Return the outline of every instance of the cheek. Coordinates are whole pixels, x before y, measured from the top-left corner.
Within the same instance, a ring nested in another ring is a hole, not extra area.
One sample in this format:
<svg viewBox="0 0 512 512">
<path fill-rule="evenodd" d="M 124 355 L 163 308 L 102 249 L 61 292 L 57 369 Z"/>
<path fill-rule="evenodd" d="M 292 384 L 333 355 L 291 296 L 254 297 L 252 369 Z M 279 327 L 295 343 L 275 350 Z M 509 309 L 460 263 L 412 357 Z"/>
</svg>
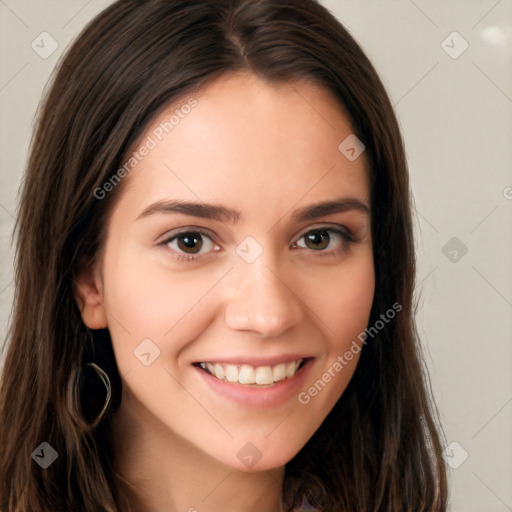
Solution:
<svg viewBox="0 0 512 512">
<path fill-rule="evenodd" d="M 331 344 L 340 353 L 345 351 L 357 337 L 366 328 L 369 318 L 374 296 L 374 288 L 375 284 L 373 266 L 366 266 L 360 272 L 348 273 L 338 285 L 338 291 L 333 291 L 329 314 L 332 319 L 332 329 Z"/>
<path fill-rule="evenodd" d="M 121 373 L 125 373 L 130 368 L 139 366 L 134 358 L 134 351 L 145 340 L 150 339 L 160 351 L 160 356 L 155 362 L 155 366 L 159 366 L 171 356 L 175 356 L 189 340 L 195 339 L 203 331 L 214 314 L 210 301 L 204 299 L 222 276 L 222 272 L 209 272 L 208 274 L 171 272 L 162 265 L 155 265 L 136 252 L 125 251 L 123 255 L 105 262 L 104 306 L 107 313 L 109 330 Z"/>
<path fill-rule="evenodd" d="M 321 282 L 325 284 L 321 287 L 310 282 L 305 297 L 308 304 L 323 323 L 325 336 L 328 342 L 330 352 L 343 353 L 351 343 L 366 328 L 369 318 L 374 296 L 375 281 L 373 263 L 371 252 L 367 252 L 361 258 L 355 259 L 342 268 L 329 272 Z"/>
<path fill-rule="evenodd" d="M 365 332 L 369 319 L 374 297 L 375 280 L 372 260 L 367 260 L 366 265 L 362 265 L 358 272 L 348 273 L 344 279 L 344 283 L 340 285 L 339 300 L 333 300 L 333 305 L 336 309 L 331 312 L 333 320 L 333 328 L 334 334 L 329 338 L 330 342 L 328 364 L 329 374 L 332 378 L 333 386 L 333 401 L 337 400 L 348 384 L 355 370 L 361 351 L 361 334 Z"/>
<path fill-rule="evenodd" d="M 308 419 L 311 423 L 311 428 L 317 428 L 341 396 L 351 379 L 357 365 L 361 350 L 360 337 L 367 327 L 374 296 L 375 279 L 371 254 L 344 271 L 332 275 L 321 293 L 310 294 L 310 303 L 313 310 L 318 312 L 323 325 L 326 343 L 325 350 L 315 369 L 297 397 L 298 402 L 310 411 Z"/>
</svg>

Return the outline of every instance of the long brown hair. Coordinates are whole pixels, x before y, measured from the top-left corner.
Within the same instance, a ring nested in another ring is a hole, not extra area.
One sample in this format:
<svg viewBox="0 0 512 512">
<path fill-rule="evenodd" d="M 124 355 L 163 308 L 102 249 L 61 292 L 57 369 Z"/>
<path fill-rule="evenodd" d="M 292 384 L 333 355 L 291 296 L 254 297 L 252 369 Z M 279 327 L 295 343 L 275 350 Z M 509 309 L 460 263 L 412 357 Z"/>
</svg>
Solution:
<svg viewBox="0 0 512 512">
<path fill-rule="evenodd" d="M 94 258 L 103 242 L 103 226 L 123 184 L 100 201 L 93 193 L 119 170 L 128 151 L 151 121 L 166 105 L 198 90 L 225 73 L 249 70 L 270 83 L 308 80 L 333 93 L 350 116 L 354 133 L 365 145 L 370 179 L 376 289 L 369 325 L 373 325 L 395 302 L 403 309 L 365 345 L 351 383 L 320 428 L 286 468 L 283 493 L 287 510 L 292 508 L 297 495 L 303 493 L 324 512 L 445 511 L 447 500 L 446 478 L 437 423 L 415 328 L 413 300 L 415 265 L 407 165 L 400 130 L 388 96 L 373 66 L 346 29 L 316 0 L 118 0 L 92 20 L 61 60 L 40 112 L 22 192 L 17 231 L 15 306 L 0 388 L 0 508 L 7 512 L 101 511 L 128 512 L 132 509 L 112 464 L 110 421 L 119 403 L 120 385 L 108 331 L 90 332 L 83 323 L 75 299 L 74 276 L 81 264 Z M 94 429 L 71 415 L 67 402 L 70 374 L 86 361 L 99 359 L 112 378 L 116 392 L 109 415 Z M 56 461 L 44 471 L 32 458 L 32 452 L 43 442 L 48 442 L 59 456 Z"/>
</svg>

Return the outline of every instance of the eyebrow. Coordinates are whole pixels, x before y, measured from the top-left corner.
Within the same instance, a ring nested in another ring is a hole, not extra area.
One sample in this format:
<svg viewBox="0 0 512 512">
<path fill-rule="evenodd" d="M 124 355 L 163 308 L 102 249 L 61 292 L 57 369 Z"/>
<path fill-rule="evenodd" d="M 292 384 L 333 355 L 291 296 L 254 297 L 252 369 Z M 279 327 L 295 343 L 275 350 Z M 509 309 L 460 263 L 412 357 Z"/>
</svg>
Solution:
<svg viewBox="0 0 512 512">
<path fill-rule="evenodd" d="M 196 202 L 177 200 L 169 200 L 165 201 L 159 201 L 148 206 L 139 214 L 136 220 L 147 217 L 154 214 L 167 214 L 180 213 L 185 215 L 197 217 L 236 224 L 241 217 L 241 212 L 221 205 L 201 202 Z M 370 216 L 370 207 L 361 200 L 354 198 L 342 198 L 333 200 L 322 202 L 300 208 L 294 211 L 292 218 L 297 221 L 305 221 L 314 219 L 332 214 L 355 210 L 359 211 L 364 214 Z"/>
</svg>

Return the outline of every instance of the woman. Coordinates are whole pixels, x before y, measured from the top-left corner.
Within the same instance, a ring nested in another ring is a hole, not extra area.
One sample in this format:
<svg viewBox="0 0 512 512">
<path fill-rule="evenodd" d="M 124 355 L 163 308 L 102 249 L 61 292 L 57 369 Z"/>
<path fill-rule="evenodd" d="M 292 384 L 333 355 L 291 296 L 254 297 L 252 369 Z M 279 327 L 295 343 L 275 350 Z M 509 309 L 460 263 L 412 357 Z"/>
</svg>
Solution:
<svg viewBox="0 0 512 512">
<path fill-rule="evenodd" d="M 446 476 L 413 321 L 414 256 L 407 168 L 401 136 L 389 99 L 372 65 L 342 25 L 314 0 L 181 0 L 163 1 L 123 0 L 114 3 L 89 24 L 61 62 L 41 112 L 25 180 L 17 229 L 16 300 L 11 337 L 2 373 L 0 433 L 6 444 L 0 459 L 0 502 L 4 511 L 254 511 L 307 510 L 338 511 L 446 511 Z"/>
</svg>

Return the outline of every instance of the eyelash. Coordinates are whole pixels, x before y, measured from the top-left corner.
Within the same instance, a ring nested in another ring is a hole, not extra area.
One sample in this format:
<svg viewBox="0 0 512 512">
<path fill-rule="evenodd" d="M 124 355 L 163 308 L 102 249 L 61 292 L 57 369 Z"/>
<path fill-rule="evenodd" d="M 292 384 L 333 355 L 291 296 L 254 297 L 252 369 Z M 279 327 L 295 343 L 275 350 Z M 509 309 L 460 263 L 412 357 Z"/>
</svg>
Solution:
<svg viewBox="0 0 512 512">
<path fill-rule="evenodd" d="M 340 236 L 342 239 L 342 247 L 335 250 L 328 251 L 326 250 L 316 250 L 310 249 L 311 252 L 315 252 L 320 257 L 337 257 L 347 249 L 351 245 L 358 242 L 348 231 L 346 231 L 332 227 L 319 227 L 311 229 L 300 236 L 298 240 L 304 239 L 309 234 L 313 232 L 326 232 L 330 234 L 333 233 Z M 173 241 L 181 236 L 189 234 L 198 234 L 211 240 L 214 245 L 215 243 L 210 234 L 199 228 L 186 228 L 188 229 L 173 234 L 158 244 L 158 246 L 165 248 Z M 208 255 L 186 255 L 177 252 L 172 248 L 172 257 L 180 261 L 194 262 L 208 257 Z M 295 244 L 298 242 L 292 242 Z"/>
</svg>

